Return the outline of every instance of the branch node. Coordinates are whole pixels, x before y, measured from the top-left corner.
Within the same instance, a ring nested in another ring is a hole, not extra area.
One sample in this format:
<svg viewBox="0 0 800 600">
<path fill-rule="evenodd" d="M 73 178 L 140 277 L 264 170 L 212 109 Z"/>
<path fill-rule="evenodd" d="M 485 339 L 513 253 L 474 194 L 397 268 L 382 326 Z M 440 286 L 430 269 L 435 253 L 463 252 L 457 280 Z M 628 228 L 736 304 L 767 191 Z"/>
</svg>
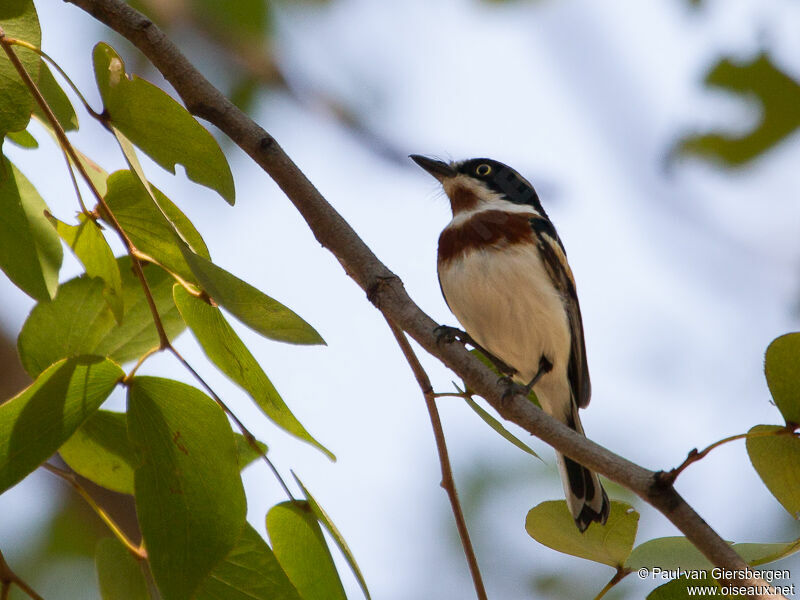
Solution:
<svg viewBox="0 0 800 600">
<path fill-rule="evenodd" d="M 270 135 L 264 135 L 259 142 L 259 148 L 261 152 L 266 152 L 272 149 L 275 145 L 275 139 Z"/>
<path fill-rule="evenodd" d="M 377 276 L 367 285 L 367 298 L 376 308 L 381 309 L 380 298 L 383 289 L 396 281 L 400 281 L 398 277 L 394 274 L 387 276 Z"/>
</svg>

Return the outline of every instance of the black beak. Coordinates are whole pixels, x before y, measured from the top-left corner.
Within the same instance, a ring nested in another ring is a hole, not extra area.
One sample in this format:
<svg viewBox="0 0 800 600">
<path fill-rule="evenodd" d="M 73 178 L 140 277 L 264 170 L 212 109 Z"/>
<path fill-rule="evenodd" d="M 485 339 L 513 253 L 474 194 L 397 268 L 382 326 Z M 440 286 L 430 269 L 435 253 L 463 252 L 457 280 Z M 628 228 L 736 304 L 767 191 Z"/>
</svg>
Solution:
<svg viewBox="0 0 800 600">
<path fill-rule="evenodd" d="M 420 155 L 413 154 L 408 156 L 422 168 L 435 178 L 441 182 L 444 179 L 456 176 L 457 172 L 450 164 L 437 160 L 425 157 Z"/>
</svg>

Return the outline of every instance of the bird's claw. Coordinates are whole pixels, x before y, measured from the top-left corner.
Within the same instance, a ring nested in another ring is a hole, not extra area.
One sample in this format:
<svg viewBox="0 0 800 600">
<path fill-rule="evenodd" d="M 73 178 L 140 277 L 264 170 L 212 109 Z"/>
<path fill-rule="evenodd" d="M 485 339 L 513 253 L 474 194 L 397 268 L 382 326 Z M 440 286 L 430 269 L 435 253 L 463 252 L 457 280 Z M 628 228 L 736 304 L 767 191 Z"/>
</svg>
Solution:
<svg viewBox="0 0 800 600">
<path fill-rule="evenodd" d="M 458 341 L 463 341 L 462 338 L 465 334 L 461 330 L 455 327 L 444 325 L 439 325 L 432 331 L 436 337 L 438 344 L 445 343 L 449 344 Z"/>
<path fill-rule="evenodd" d="M 505 386 L 505 389 L 501 396 L 501 403 L 506 404 L 510 402 L 513 397 L 520 395 L 527 397 L 531 390 L 527 385 L 520 384 L 514 381 L 509 376 L 501 376 L 498 380 L 498 384 Z"/>
</svg>

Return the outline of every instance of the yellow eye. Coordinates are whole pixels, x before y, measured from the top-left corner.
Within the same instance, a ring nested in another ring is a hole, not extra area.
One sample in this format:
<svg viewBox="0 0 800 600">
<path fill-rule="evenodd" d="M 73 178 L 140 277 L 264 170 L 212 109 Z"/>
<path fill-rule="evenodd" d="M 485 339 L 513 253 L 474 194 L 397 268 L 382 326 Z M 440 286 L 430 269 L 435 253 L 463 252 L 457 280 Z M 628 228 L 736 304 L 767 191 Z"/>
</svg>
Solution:
<svg viewBox="0 0 800 600">
<path fill-rule="evenodd" d="M 491 173 L 491 169 L 490 165 L 483 163 L 485 164 L 480 164 L 476 169 L 476 174 L 480 176 L 486 176 Z"/>
</svg>

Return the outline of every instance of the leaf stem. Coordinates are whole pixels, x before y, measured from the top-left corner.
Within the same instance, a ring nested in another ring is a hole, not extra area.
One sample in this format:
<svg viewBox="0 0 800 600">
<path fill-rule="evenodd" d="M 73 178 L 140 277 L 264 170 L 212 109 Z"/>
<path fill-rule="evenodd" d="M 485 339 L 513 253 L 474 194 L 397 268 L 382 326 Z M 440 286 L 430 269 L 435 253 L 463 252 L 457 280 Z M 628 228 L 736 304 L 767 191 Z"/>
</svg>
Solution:
<svg viewBox="0 0 800 600">
<path fill-rule="evenodd" d="M 458 531 L 473 581 L 477 597 L 481 600 L 486 600 L 487 596 L 477 560 L 470 538 L 462 508 L 459 500 L 450 462 L 441 420 L 435 401 L 435 395 L 428 376 L 415 354 L 405 335 L 387 316 L 387 322 L 411 369 L 423 394 L 433 429 L 442 475 L 441 485 L 447 493 L 456 522 Z"/>
<path fill-rule="evenodd" d="M 7 563 L 1 551 L 0 552 L 0 600 L 8 600 L 12 583 L 15 584 L 34 600 L 43 600 L 43 598 L 38 594 L 23 580 L 13 571 Z"/>
<path fill-rule="evenodd" d="M 617 571 L 610 581 L 605 585 L 594 599 L 595 600 L 599 600 L 605 596 L 608 591 L 618 583 L 631 572 L 631 571 L 622 567 L 617 567 Z"/>
<path fill-rule="evenodd" d="M 146 550 L 141 546 L 135 545 L 125 534 L 120 527 L 100 505 L 95 500 L 89 493 L 80 483 L 74 473 L 57 467 L 49 463 L 43 463 L 42 466 L 48 471 L 62 479 L 68 483 L 78 492 L 109 528 L 112 532 L 137 560 L 147 560 L 147 555 Z"/>
<path fill-rule="evenodd" d="M 671 485 L 684 470 L 692 464 L 702 459 L 714 449 L 727 443 L 741 439 L 747 439 L 780 435 L 791 435 L 796 436 L 800 435 L 788 428 L 779 430 L 761 431 L 738 434 L 727 437 L 713 443 L 701 451 L 699 451 L 695 448 L 689 452 L 686 458 L 678 467 L 674 468 L 668 472 L 661 471 L 658 475 L 661 482 Z"/>
</svg>

